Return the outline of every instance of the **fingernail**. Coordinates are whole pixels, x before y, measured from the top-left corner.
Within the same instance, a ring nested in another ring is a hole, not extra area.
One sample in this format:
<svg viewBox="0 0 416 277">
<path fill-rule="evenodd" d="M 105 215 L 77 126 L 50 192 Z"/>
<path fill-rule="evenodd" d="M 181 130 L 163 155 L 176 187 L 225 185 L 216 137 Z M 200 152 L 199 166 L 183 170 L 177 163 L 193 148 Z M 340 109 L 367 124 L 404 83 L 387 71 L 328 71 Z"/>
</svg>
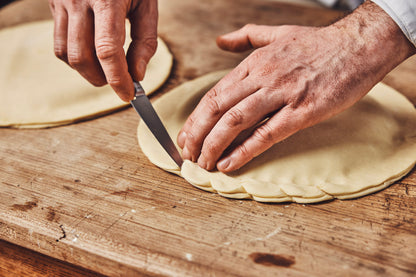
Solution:
<svg viewBox="0 0 416 277">
<path fill-rule="evenodd" d="M 142 81 L 144 78 L 147 65 L 147 63 L 142 59 L 140 59 L 138 65 L 138 69 L 139 81 Z"/>
<path fill-rule="evenodd" d="M 187 132 L 183 132 L 184 131 L 180 132 L 180 133 L 177 138 L 177 142 L 180 147 L 183 148 L 185 144 L 187 134 L 185 133 Z"/>
<path fill-rule="evenodd" d="M 222 171 L 227 169 L 230 165 L 231 163 L 231 159 L 232 158 L 228 157 L 223 159 L 217 163 L 217 168 Z"/>
</svg>

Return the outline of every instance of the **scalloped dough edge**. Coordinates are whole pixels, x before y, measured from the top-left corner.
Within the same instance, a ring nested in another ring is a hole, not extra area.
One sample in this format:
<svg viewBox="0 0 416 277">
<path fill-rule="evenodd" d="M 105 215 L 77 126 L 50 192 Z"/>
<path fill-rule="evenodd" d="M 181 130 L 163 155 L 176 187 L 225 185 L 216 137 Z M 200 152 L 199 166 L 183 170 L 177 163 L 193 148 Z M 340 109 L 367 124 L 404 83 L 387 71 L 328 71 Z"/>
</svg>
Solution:
<svg viewBox="0 0 416 277">
<path fill-rule="evenodd" d="M 138 129 L 138 138 L 141 149 L 152 162 L 163 169 L 181 176 L 191 184 L 196 187 L 205 191 L 217 193 L 227 198 L 244 199 L 252 199 L 256 201 L 277 203 L 286 202 L 309 203 L 314 203 L 331 200 L 335 198 L 342 199 L 349 199 L 364 196 L 381 190 L 407 175 L 414 166 L 415 162 L 402 171 L 388 179 L 377 185 L 367 186 L 363 189 L 352 193 L 338 194 L 330 194 L 324 191 L 317 185 L 311 186 L 307 188 L 311 192 L 302 195 L 306 188 L 300 188 L 295 184 L 281 184 L 277 186 L 273 183 L 275 191 L 268 196 L 263 194 L 257 194 L 253 188 L 253 184 L 256 180 L 233 178 L 220 172 L 209 172 L 199 167 L 197 164 L 190 161 L 185 161 L 181 170 L 168 158 L 161 159 L 154 156 L 155 151 L 149 148 L 147 144 L 143 139 L 146 135 L 146 128 L 139 124 Z M 213 81 L 217 80 L 226 74 L 229 70 L 214 72 L 191 81 L 184 83 L 157 100 L 154 105 L 158 106 L 159 101 L 164 101 L 164 97 L 173 97 L 180 91 L 199 86 L 202 90 L 207 89 L 207 85 L 212 85 Z M 170 134 L 174 138 L 176 134 Z M 223 181 L 219 181 L 224 176 Z M 174 99 L 169 99 L 170 102 Z"/>
</svg>

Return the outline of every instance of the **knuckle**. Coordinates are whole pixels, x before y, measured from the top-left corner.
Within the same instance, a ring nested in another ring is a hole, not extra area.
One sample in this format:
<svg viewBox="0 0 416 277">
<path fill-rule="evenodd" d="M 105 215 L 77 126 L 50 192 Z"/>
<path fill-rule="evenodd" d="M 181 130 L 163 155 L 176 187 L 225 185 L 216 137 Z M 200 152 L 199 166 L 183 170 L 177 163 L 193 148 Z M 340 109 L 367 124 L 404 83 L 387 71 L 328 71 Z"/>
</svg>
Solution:
<svg viewBox="0 0 416 277">
<path fill-rule="evenodd" d="M 67 54 L 69 64 L 73 67 L 75 68 L 82 67 L 86 62 L 81 52 L 77 50 L 69 50 Z"/>
<path fill-rule="evenodd" d="M 249 72 L 247 68 L 248 67 L 242 66 L 238 66 L 233 70 L 234 72 L 234 73 L 242 79 L 247 78 L 245 77 L 249 76 Z"/>
<path fill-rule="evenodd" d="M 251 159 L 253 156 L 247 147 L 243 144 L 241 145 L 240 145 L 237 149 L 239 156 L 243 158 L 244 159 Z"/>
<path fill-rule="evenodd" d="M 217 88 L 215 87 L 211 89 L 206 95 L 206 97 L 211 98 L 217 98 L 219 96 L 219 92 Z"/>
<path fill-rule="evenodd" d="M 100 0 L 96 0 L 92 2 L 92 7 L 94 11 L 99 13 L 104 11 L 110 8 L 113 1 Z M 78 0 L 70 0 L 73 1 L 80 1 Z"/>
<path fill-rule="evenodd" d="M 77 12 L 81 10 L 83 7 L 84 3 L 83 1 L 73 0 L 65 0 L 64 4 L 65 6 L 68 10 Z"/>
<path fill-rule="evenodd" d="M 141 42 L 142 46 L 146 48 L 151 54 L 154 54 L 157 48 L 158 44 L 157 39 L 154 37 L 148 37 L 141 40 Z"/>
<path fill-rule="evenodd" d="M 98 59 L 103 60 L 107 60 L 112 59 L 117 55 L 118 51 L 117 47 L 116 47 L 115 43 L 114 43 L 110 41 L 101 41 L 96 43 L 96 52 Z"/>
<path fill-rule="evenodd" d="M 195 116 L 193 112 L 188 118 L 185 123 L 182 129 L 182 131 L 186 132 L 188 136 L 188 133 L 190 133 L 192 129 L 191 129 L 195 122 L 194 117 Z"/>
<path fill-rule="evenodd" d="M 206 105 L 209 112 L 212 116 L 218 116 L 221 112 L 218 102 L 214 99 L 213 100 L 212 98 L 207 101 Z"/>
<path fill-rule="evenodd" d="M 194 146 L 196 143 L 197 145 L 197 139 L 195 135 L 192 130 L 190 130 L 187 132 L 186 143 L 187 145 Z"/>
<path fill-rule="evenodd" d="M 116 75 L 114 76 L 107 77 L 107 81 L 110 86 L 117 88 L 123 87 L 124 83 L 123 85 L 122 78 L 119 76 Z"/>
<path fill-rule="evenodd" d="M 275 138 L 274 131 L 271 127 L 266 124 L 256 129 L 256 130 L 253 134 L 259 142 L 266 144 L 272 144 L 274 141 L 274 136 Z"/>
<path fill-rule="evenodd" d="M 65 44 L 61 42 L 57 41 L 55 41 L 54 48 L 54 52 L 56 57 L 62 60 L 66 60 L 67 58 L 67 50 Z"/>
<path fill-rule="evenodd" d="M 209 157 L 210 157 L 214 154 L 218 153 L 219 150 L 220 152 L 220 146 L 217 142 L 210 140 L 205 140 L 201 152 L 204 156 Z"/>
<path fill-rule="evenodd" d="M 220 105 L 218 99 L 218 93 L 216 89 L 212 89 L 206 96 L 206 100 L 205 104 L 208 111 L 212 116 L 218 116 L 220 113 L 221 115 L 221 110 Z"/>
<path fill-rule="evenodd" d="M 241 125 L 242 125 L 245 120 L 245 118 L 244 114 L 240 109 L 236 108 L 229 110 L 224 116 L 225 124 L 229 127 L 235 127 Z"/>
</svg>

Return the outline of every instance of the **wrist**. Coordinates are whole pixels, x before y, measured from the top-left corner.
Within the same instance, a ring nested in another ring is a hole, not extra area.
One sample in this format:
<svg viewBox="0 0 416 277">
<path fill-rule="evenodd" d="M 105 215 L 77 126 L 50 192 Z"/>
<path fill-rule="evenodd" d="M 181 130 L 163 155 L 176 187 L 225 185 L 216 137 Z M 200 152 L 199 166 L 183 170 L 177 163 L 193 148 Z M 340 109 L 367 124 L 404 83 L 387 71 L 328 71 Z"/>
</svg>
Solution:
<svg viewBox="0 0 416 277">
<path fill-rule="evenodd" d="M 399 27 L 389 15 L 377 5 L 371 1 L 367 1 L 353 12 L 353 13 L 339 21 L 327 27 L 329 32 L 333 32 L 335 36 L 341 37 L 343 49 L 351 52 L 356 62 L 361 63 L 361 68 L 365 69 L 363 73 L 371 73 L 374 83 L 379 81 L 389 72 L 404 60 L 416 53 L 416 49 L 403 33 Z"/>
</svg>

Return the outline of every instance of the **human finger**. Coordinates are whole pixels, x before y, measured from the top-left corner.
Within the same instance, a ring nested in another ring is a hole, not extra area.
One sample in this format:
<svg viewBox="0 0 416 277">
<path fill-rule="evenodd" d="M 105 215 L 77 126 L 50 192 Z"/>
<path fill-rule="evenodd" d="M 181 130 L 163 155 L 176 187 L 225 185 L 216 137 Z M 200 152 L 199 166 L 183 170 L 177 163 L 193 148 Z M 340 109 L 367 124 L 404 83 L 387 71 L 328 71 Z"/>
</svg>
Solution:
<svg viewBox="0 0 416 277">
<path fill-rule="evenodd" d="M 70 6 L 68 11 L 71 15 L 68 22 L 68 42 L 67 55 L 70 66 L 76 70 L 87 80 L 92 84 L 96 86 L 101 86 L 107 84 L 103 71 L 95 53 L 94 36 L 94 20 L 92 10 L 91 11 L 85 2 L 76 2 L 77 4 Z"/>
<path fill-rule="evenodd" d="M 132 75 L 134 79 L 140 81 L 144 78 L 147 64 L 156 51 L 157 45 L 157 25 L 158 17 L 157 0 L 147 0 L 141 2 L 136 9 L 129 14 L 131 25 L 131 36 L 132 40 L 127 53 L 127 60 L 130 74 Z"/>
<path fill-rule="evenodd" d="M 66 10 L 63 5 L 59 2 L 55 4 L 55 3 L 50 2 L 50 7 L 53 14 L 54 20 L 54 52 L 56 57 L 67 63 L 68 63 L 67 52 L 67 45 L 68 23 L 68 15 Z"/>
<path fill-rule="evenodd" d="M 303 128 L 308 126 L 303 126 L 304 124 L 305 115 L 300 112 L 294 112 L 293 108 L 288 105 L 284 107 L 267 121 L 255 130 L 250 137 L 247 138 L 244 142 L 239 145 L 226 156 L 217 163 L 218 170 L 225 172 L 235 171 L 247 163 L 255 157 L 259 155 L 268 149 L 276 143 L 288 137 Z"/>
<path fill-rule="evenodd" d="M 261 25 L 247 24 L 242 28 L 233 32 L 217 37 L 217 44 L 221 49 L 229 51 L 237 52 L 241 52 L 255 48 L 259 48 L 265 46 L 269 44 L 275 39 L 274 34 L 276 31 L 276 27 L 272 26 L 265 26 Z"/>
<path fill-rule="evenodd" d="M 242 131 L 246 130 L 254 126 L 266 118 L 269 114 L 274 113 L 284 105 L 284 98 L 277 92 L 262 88 L 244 99 L 225 113 L 210 132 L 205 139 L 201 150 L 201 154 L 198 159 L 198 163 L 200 167 L 210 170 L 214 168 L 218 159 Z"/>
<path fill-rule="evenodd" d="M 247 79 L 237 71 L 235 72 L 231 72 L 208 92 L 201 100 L 191 115 L 189 120 L 184 124 L 183 132 L 186 133 L 186 139 L 184 143 L 183 154 L 183 158 L 196 161 L 201 149 L 204 139 L 222 116 L 227 111 L 236 104 L 246 97 L 259 89 L 258 84 L 254 82 L 245 80 Z"/>
<path fill-rule="evenodd" d="M 134 98 L 134 92 L 133 81 L 129 73 L 126 59 L 123 47 L 125 39 L 125 17 L 126 13 L 121 10 L 117 3 L 107 3 L 103 1 L 98 1 L 93 8 L 94 12 L 95 34 L 95 48 L 98 59 L 106 77 L 108 83 L 123 101 L 128 101 Z"/>
</svg>

